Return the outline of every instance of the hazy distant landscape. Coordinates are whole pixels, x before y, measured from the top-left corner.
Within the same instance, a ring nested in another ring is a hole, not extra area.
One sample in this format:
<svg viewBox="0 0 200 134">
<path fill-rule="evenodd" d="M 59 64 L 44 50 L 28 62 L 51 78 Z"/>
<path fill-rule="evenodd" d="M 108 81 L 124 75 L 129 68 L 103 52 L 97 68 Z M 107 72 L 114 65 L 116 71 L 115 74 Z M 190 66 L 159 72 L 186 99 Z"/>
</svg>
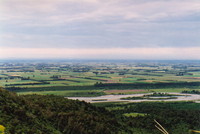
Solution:
<svg viewBox="0 0 200 134">
<path fill-rule="evenodd" d="M 191 90 L 199 90 L 200 84 L 200 61 L 130 61 L 116 61 L 118 60 L 110 61 L 83 61 L 78 61 L 53 61 L 48 62 L 34 61 L 29 61 L 25 62 L 21 61 L 9 62 L 0 62 L 0 76 L 1 86 L 9 90 L 18 92 L 20 94 L 51 94 L 71 97 L 80 96 L 80 97 L 87 96 L 99 96 L 109 94 L 126 94 L 137 93 L 160 92 L 179 92 Z"/>
</svg>

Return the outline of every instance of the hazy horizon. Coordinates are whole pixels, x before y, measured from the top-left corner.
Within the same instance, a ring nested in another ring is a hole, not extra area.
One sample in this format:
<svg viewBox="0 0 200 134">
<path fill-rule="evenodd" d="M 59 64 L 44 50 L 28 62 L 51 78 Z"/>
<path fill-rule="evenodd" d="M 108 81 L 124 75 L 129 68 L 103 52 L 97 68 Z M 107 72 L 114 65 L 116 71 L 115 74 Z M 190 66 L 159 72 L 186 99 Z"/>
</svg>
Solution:
<svg viewBox="0 0 200 134">
<path fill-rule="evenodd" d="M 73 59 L 117 59 L 140 60 L 200 60 L 200 1 L 198 0 L 170 0 L 166 1 L 160 0 L 109 0 L 105 1 L 101 0 L 43 0 L 39 1 L 33 0 L 1 0 L 0 5 L 0 59 Z"/>
</svg>

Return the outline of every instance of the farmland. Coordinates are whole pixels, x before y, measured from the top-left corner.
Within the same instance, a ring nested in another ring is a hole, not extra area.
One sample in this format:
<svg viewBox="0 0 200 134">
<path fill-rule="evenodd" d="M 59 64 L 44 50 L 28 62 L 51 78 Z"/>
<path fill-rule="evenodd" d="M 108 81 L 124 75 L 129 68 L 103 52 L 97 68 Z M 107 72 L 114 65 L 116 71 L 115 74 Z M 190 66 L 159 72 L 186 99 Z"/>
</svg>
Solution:
<svg viewBox="0 0 200 134">
<path fill-rule="evenodd" d="M 40 61 L 35 60 L 31 61 L 0 61 L 0 86 L 1 86 L 9 90 L 18 92 L 20 94 L 51 94 L 65 96 L 99 96 L 109 94 L 133 94 L 137 93 L 160 92 L 178 92 L 194 90 L 199 90 L 200 86 L 200 62 L 196 61 L 66 61 Z"/>
</svg>

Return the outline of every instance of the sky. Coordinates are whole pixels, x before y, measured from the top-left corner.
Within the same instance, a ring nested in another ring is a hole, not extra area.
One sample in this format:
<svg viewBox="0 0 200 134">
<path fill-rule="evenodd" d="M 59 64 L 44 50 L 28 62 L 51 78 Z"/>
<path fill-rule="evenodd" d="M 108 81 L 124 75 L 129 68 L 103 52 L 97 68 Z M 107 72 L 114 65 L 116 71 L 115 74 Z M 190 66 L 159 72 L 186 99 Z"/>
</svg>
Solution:
<svg viewBox="0 0 200 134">
<path fill-rule="evenodd" d="M 149 60 L 153 59 L 166 60 L 200 60 L 200 0 L 0 0 L 0 59 L 34 58 L 43 59 L 53 58 L 60 59 L 115 59 L 142 59 Z"/>
</svg>

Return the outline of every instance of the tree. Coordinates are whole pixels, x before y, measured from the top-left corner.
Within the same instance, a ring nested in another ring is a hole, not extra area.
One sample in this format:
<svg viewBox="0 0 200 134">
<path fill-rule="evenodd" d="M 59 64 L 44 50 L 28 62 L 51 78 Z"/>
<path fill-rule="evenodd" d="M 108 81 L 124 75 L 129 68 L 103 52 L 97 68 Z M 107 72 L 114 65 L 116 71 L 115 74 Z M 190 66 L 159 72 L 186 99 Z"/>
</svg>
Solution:
<svg viewBox="0 0 200 134">
<path fill-rule="evenodd" d="M 99 72 L 95 72 L 97 71 L 93 72 L 93 73 L 97 75 Z"/>
</svg>

